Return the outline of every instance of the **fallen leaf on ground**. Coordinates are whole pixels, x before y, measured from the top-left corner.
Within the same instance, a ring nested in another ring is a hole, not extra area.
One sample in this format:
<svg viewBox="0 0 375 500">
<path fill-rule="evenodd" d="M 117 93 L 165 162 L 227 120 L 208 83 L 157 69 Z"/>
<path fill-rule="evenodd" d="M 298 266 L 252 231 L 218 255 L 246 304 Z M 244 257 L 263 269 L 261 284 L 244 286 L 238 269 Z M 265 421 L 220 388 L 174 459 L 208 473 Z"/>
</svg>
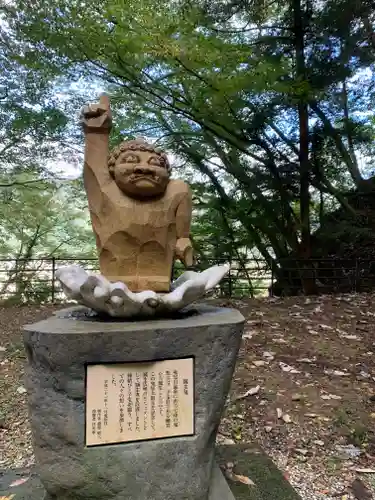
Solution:
<svg viewBox="0 0 375 500">
<path fill-rule="evenodd" d="M 282 338 L 273 338 L 273 340 L 272 338 L 273 342 L 281 344 L 288 344 L 288 341 Z"/>
<path fill-rule="evenodd" d="M 227 478 L 235 482 L 240 482 L 247 485 L 251 486 L 255 486 L 254 482 L 248 477 L 243 475 L 233 473 L 234 463 L 228 461 L 222 469 L 226 478 Z"/>
<path fill-rule="evenodd" d="M 296 448 L 295 451 L 300 454 L 304 456 L 308 454 L 308 450 L 306 449 Z"/>
<path fill-rule="evenodd" d="M 357 458 L 362 454 L 361 449 L 351 444 L 349 445 L 336 445 L 336 449 L 338 453 L 338 457 L 344 460 L 351 460 Z"/>
<path fill-rule="evenodd" d="M 262 360 L 256 360 L 252 362 L 253 365 L 257 367 L 265 366 L 267 363 L 266 361 Z"/>
<path fill-rule="evenodd" d="M 292 420 L 289 414 L 284 414 L 282 415 L 282 419 L 283 419 L 285 423 L 291 423 L 292 421 Z"/>
<path fill-rule="evenodd" d="M 276 353 L 274 352 L 270 352 L 266 351 L 263 353 L 263 357 L 264 357 L 269 360 L 271 361 L 273 360 Z"/>
<path fill-rule="evenodd" d="M 254 482 L 248 477 L 241 474 L 235 474 L 233 471 L 234 464 L 232 462 L 228 462 L 223 468 L 222 466 L 222 470 L 226 478 L 232 481 L 238 482 L 243 484 L 247 484 L 249 486 L 255 486 Z"/>
<path fill-rule="evenodd" d="M 342 397 L 337 395 L 331 394 L 324 394 L 319 397 L 324 400 L 341 400 L 342 398 Z"/>
<path fill-rule="evenodd" d="M 232 476 L 233 480 L 237 481 L 250 486 L 255 486 L 255 484 L 249 477 L 232 473 Z"/>
<path fill-rule="evenodd" d="M 251 388 L 243 394 L 238 396 L 236 399 L 242 399 L 246 397 L 254 395 L 258 393 L 260 389 L 260 388 L 259 384 L 258 386 Z"/>
<path fill-rule="evenodd" d="M 292 374 L 296 374 L 301 373 L 300 371 L 289 365 L 285 363 L 281 362 L 280 361 L 279 365 L 284 372 L 287 372 Z"/>
<path fill-rule="evenodd" d="M 309 333 L 316 334 L 314 335 L 319 335 L 319 333 L 315 330 L 314 329 L 312 326 L 308 325 L 306 327 Z"/>
<path fill-rule="evenodd" d="M 227 445 L 235 444 L 235 441 L 232 439 L 222 435 L 218 433 L 216 438 L 216 442 L 220 444 Z"/>
<path fill-rule="evenodd" d="M 24 477 L 26 478 L 21 478 L 14 481 L 8 486 L 10 487 L 14 487 L 19 486 L 25 483 L 29 480 L 29 477 Z"/>
<path fill-rule="evenodd" d="M 340 335 L 340 339 L 341 338 L 349 340 L 362 340 L 362 337 L 361 337 L 354 335 L 348 335 L 342 334 L 344 335 Z"/>
<path fill-rule="evenodd" d="M 252 339 L 254 335 L 258 334 L 257 333 L 256 331 L 252 330 L 247 330 L 242 336 L 243 338 L 248 339 Z"/>
<path fill-rule="evenodd" d="M 350 375 L 349 373 L 341 371 L 342 370 L 335 370 L 327 369 L 323 371 L 325 372 L 324 373 L 328 375 L 342 376 L 346 376 Z"/>
</svg>

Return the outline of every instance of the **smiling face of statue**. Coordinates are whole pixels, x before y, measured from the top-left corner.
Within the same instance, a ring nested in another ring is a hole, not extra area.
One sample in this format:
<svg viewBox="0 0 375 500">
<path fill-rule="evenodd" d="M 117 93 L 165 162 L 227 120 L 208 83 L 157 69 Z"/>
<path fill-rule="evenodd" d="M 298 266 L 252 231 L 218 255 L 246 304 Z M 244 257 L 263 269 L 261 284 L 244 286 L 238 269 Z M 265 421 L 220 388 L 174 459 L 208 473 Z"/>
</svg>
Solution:
<svg viewBox="0 0 375 500">
<path fill-rule="evenodd" d="M 110 170 L 115 181 L 119 188 L 126 194 L 135 198 L 150 198 L 160 196 L 165 192 L 170 176 L 166 156 L 153 151 L 137 149 L 128 149 L 120 152 Z"/>
</svg>

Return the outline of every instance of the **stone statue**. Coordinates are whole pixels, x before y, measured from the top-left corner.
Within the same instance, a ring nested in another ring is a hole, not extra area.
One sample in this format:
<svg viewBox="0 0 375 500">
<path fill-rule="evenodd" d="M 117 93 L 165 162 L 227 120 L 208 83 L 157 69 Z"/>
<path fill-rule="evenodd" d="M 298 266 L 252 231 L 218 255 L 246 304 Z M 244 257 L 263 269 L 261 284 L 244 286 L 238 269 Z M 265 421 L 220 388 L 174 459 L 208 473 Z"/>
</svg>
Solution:
<svg viewBox="0 0 375 500">
<path fill-rule="evenodd" d="M 82 111 L 82 123 L 85 135 L 84 185 L 87 193 L 91 220 L 99 256 L 100 274 L 88 273 L 80 266 L 67 266 L 57 270 L 56 275 L 68 297 L 96 311 L 115 317 L 127 318 L 137 316 L 150 317 L 178 310 L 196 300 L 218 284 L 229 270 L 229 265 L 214 266 L 200 273 L 188 271 L 171 283 L 173 263 L 177 257 L 188 267 L 193 264 L 193 249 L 189 238 L 192 208 L 192 198 L 189 186 L 181 180 L 170 179 L 170 166 L 167 155 L 142 139 L 126 141 L 122 143 L 109 154 L 109 137 L 112 121 L 109 98 L 103 94 L 98 104 L 86 105 Z"/>
<path fill-rule="evenodd" d="M 108 141 L 111 124 L 111 114 L 108 96 L 101 96 L 99 104 L 89 105 L 83 108 L 83 124 L 85 135 L 84 183 L 88 198 L 90 214 L 98 250 L 101 273 L 110 281 L 123 281 L 133 293 L 148 290 L 159 292 L 169 292 L 173 262 L 176 256 L 187 266 L 191 266 L 193 262 L 192 246 L 189 238 L 192 208 L 190 187 L 181 180 L 170 180 L 170 165 L 166 155 L 143 140 L 134 140 L 122 142 L 108 157 Z"/>
</svg>

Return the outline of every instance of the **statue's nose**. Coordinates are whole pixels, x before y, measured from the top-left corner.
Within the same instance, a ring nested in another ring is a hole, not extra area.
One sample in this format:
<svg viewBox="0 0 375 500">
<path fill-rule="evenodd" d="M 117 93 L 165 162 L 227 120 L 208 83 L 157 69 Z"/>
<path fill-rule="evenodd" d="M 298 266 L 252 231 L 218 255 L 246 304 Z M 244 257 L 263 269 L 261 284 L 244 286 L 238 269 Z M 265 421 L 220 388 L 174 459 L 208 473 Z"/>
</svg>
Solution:
<svg viewBox="0 0 375 500">
<path fill-rule="evenodd" d="M 148 174 L 153 172 L 152 168 L 146 165 L 138 165 L 134 168 L 134 172 L 140 174 Z"/>
</svg>

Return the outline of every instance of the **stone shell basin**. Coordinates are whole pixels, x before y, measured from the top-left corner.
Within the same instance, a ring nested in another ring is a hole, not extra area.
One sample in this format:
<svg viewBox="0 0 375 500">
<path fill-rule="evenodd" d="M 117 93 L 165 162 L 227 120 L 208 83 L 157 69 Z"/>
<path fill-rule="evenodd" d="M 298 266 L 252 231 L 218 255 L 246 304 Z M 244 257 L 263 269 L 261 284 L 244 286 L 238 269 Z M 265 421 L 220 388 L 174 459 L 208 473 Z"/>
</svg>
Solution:
<svg viewBox="0 0 375 500">
<path fill-rule="evenodd" d="M 230 265 L 226 264 L 213 266 L 202 272 L 187 271 L 171 284 L 171 293 L 157 293 L 151 290 L 136 293 L 129 290 L 125 283 L 119 282 L 110 282 L 103 275 L 86 272 L 82 267 L 74 265 L 59 268 L 56 272 L 56 277 L 61 284 L 64 292 L 67 297 L 99 313 L 103 313 L 112 317 L 123 318 L 160 316 L 179 311 L 185 307 L 203 296 L 217 285 L 229 271 Z"/>
</svg>

